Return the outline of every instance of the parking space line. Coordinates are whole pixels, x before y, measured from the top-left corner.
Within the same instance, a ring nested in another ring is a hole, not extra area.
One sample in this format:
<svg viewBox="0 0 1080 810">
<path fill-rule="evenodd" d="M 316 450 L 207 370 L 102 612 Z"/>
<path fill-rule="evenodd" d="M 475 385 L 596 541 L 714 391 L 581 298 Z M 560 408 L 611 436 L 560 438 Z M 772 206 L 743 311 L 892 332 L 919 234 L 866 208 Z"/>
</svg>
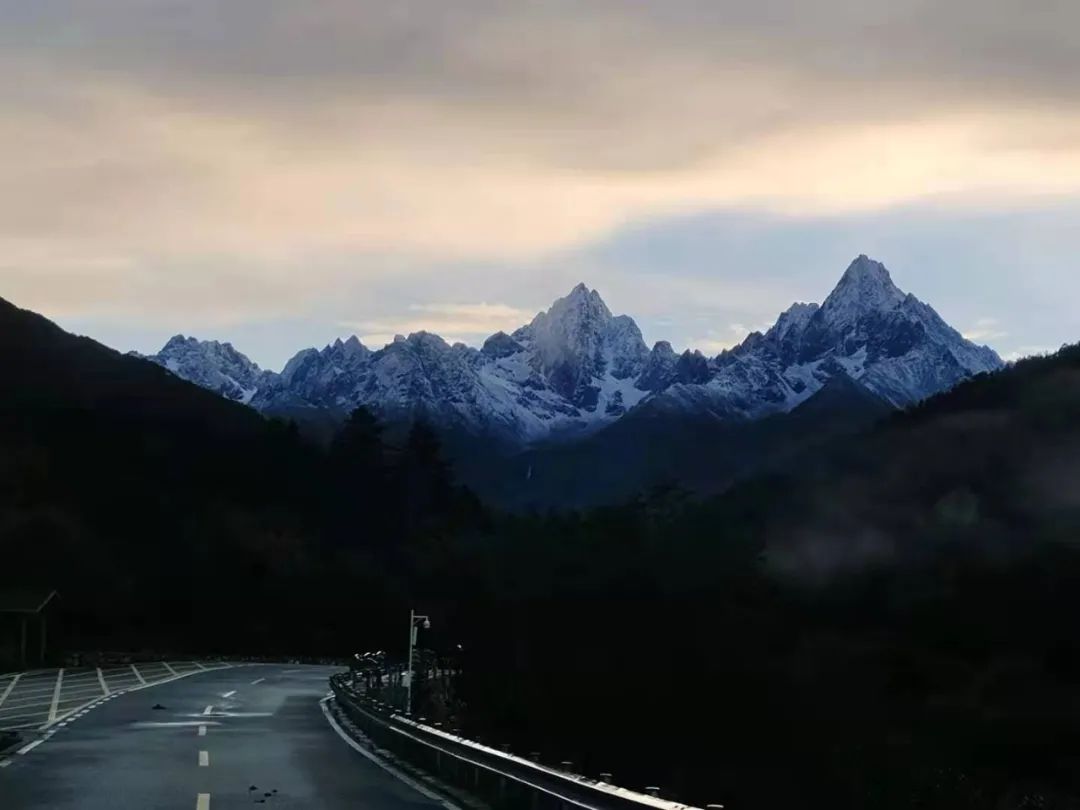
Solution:
<svg viewBox="0 0 1080 810">
<path fill-rule="evenodd" d="M 99 667 L 97 670 L 97 674 L 101 689 L 105 695 L 109 695 L 110 691 L 106 683 L 101 669 Z"/>
<path fill-rule="evenodd" d="M 145 685 L 147 682 L 146 680 L 136 667 L 135 664 L 131 664 L 131 669 L 140 682 L 140 683 Z"/>
<path fill-rule="evenodd" d="M 35 748 L 44 742 L 43 738 L 32 742 L 26 745 L 19 749 L 16 753 L 19 755 L 24 755 L 28 753 Z"/>
<path fill-rule="evenodd" d="M 0 716 L 15 710 L 30 709 L 39 706 L 47 707 L 51 705 L 51 696 L 43 699 L 39 698 L 28 700 L 13 700 L 0 711 Z"/>
<path fill-rule="evenodd" d="M 48 686 L 40 688 L 18 688 L 16 696 L 21 697 L 43 694 L 51 694 L 55 686 L 55 682 L 51 682 Z"/>
<path fill-rule="evenodd" d="M 19 720 L 23 718 L 43 718 L 46 713 L 45 711 L 36 711 L 38 712 L 33 712 L 0 717 L 0 721 L 5 722 L 15 720 Z"/>
<path fill-rule="evenodd" d="M 59 702 L 60 694 L 63 682 L 64 668 L 58 670 L 51 708 L 50 707 L 48 719 L 50 723 L 56 719 L 57 709 Z"/>
<path fill-rule="evenodd" d="M 178 674 L 174 668 L 168 663 L 163 661 L 161 663 L 164 668 L 167 669 L 170 674 L 174 675 Z"/>
</svg>

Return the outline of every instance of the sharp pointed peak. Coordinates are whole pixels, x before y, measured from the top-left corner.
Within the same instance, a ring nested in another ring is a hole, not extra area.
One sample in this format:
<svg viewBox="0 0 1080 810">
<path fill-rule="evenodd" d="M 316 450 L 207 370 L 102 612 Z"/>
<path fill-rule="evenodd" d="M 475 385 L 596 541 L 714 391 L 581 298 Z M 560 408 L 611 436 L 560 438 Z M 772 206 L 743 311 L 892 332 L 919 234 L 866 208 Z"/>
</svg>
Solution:
<svg viewBox="0 0 1080 810">
<path fill-rule="evenodd" d="M 865 254 L 859 254 L 849 265 L 840 281 L 870 279 L 877 281 L 892 283 L 891 275 L 883 263 L 873 259 Z"/>
<path fill-rule="evenodd" d="M 884 264 L 870 258 L 864 254 L 860 254 L 850 264 L 839 282 L 821 308 L 828 313 L 838 309 L 847 310 L 890 309 L 902 304 L 906 296 L 894 283 L 889 272 Z"/>
</svg>

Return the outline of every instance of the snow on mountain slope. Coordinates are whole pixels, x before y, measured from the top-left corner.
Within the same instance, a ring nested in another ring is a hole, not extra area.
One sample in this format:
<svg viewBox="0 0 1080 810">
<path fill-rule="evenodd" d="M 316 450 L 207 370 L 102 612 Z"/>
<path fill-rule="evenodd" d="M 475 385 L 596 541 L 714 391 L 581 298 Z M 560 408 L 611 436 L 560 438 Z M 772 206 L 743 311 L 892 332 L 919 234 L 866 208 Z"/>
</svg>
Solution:
<svg viewBox="0 0 1080 810">
<path fill-rule="evenodd" d="M 144 358 L 163 366 L 178 376 L 215 392 L 226 398 L 246 404 L 250 403 L 260 389 L 268 384 L 275 375 L 262 370 L 230 344 L 213 341 L 201 341 L 181 335 L 176 335 L 168 341 L 159 353 Z"/>
<path fill-rule="evenodd" d="M 664 404 L 666 410 L 707 408 L 713 413 L 755 418 L 774 412 L 790 410 L 809 398 L 836 375 L 845 374 L 897 408 L 909 405 L 952 387 L 964 379 L 1002 367 L 1002 361 L 992 349 L 974 345 L 945 323 L 931 307 L 897 288 L 883 265 L 862 255 L 856 258 L 823 304 L 797 304 L 782 315 L 766 334 L 753 333 L 740 345 L 716 358 L 714 375 L 702 386 L 676 386 L 661 395 L 672 400 Z"/>
<path fill-rule="evenodd" d="M 384 348 L 372 352 L 353 337 L 318 350 L 306 349 L 292 358 L 280 374 L 262 371 L 229 345 L 176 336 L 152 359 L 180 376 L 266 412 L 303 407 L 343 412 L 364 404 L 390 420 L 422 416 L 439 425 L 494 437 L 515 444 L 597 430 L 637 407 L 720 418 L 753 418 L 793 409 L 842 374 L 898 408 L 951 387 L 967 377 L 1001 367 L 1002 361 L 992 350 L 972 344 L 944 322 L 931 307 L 897 289 L 884 265 L 859 255 L 823 304 L 795 304 L 765 333 L 752 333 L 742 344 L 711 359 L 690 350 L 678 356 L 666 341 L 648 349 L 636 324 L 627 316 L 613 316 L 597 292 L 581 284 L 513 334 L 495 333 L 478 349 L 448 343 L 426 331 L 399 338 Z"/>
</svg>

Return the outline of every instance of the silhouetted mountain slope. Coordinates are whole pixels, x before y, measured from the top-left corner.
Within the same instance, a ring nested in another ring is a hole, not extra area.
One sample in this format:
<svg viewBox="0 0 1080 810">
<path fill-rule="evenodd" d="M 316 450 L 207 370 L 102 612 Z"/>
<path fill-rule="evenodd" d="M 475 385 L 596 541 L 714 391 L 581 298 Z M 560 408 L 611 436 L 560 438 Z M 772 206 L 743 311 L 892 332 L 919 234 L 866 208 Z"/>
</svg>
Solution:
<svg viewBox="0 0 1080 810">
<path fill-rule="evenodd" d="M 892 410 L 891 406 L 845 375 L 837 375 L 793 411 L 758 419 L 732 419 L 645 406 L 598 433 L 576 442 L 550 444 L 510 457 L 486 458 L 483 463 L 463 466 L 460 473 L 480 495 L 491 502 L 514 510 L 585 508 L 628 501 L 636 495 L 657 486 L 675 486 L 698 496 L 718 493 L 738 479 L 788 465 L 798 465 L 802 456 L 837 438 L 863 429 Z"/>
<path fill-rule="evenodd" d="M 347 609 L 380 610 L 408 563 L 410 539 L 441 530 L 452 520 L 472 520 L 472 501 L 453 488 L 435 443 L 412 440 L 418 426 L 394 449 L 383 446 L 377 425 L 349 422 L 329 448 L 307 443 L 294 429 L 179 378 L 149 361 L 119 354 L 88 339 L 72 336 L 42 317 L 0 301 L 0 585 L 42 585 L 62 591 L 70 643 L 111 648 L 270 650 L 336 649 L 349 630 L 324 618 Z"/>
<path fill-rule="evenodd" d="M 218 432 L 250 433 L 263 427 L 266 421 L 248 409 L 223 400 L 218 396 L 173 375 L 151 362 L 118 353 L 88 338 L 71 335 L 45 318 L 0 299 L 0 387 L 0 410 L 9 414 L 18 411 L 80 408 L 106 414 L 112 419 L 129 418 L 144 422 L 199 424 Z"/>
</svg>

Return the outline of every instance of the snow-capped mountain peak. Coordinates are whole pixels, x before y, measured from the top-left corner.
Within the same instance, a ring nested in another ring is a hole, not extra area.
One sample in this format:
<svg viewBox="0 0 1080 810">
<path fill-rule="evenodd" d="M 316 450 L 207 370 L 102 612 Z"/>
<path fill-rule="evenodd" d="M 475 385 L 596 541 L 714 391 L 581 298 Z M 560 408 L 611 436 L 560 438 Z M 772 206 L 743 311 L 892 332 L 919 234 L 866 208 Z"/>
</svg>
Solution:
<svg viewBox="0 0 1080 810">
<path fill-rule="evenodd" d="M 628 398 L 640 399 L 643 393 L 637 395 L 617 385 L 604 385 L 607 378 L 619 381 L 631 380 L 643 370 L 649 351 L 636 324 L 627 316 L 613 316 L 597 291 L 579 283 L 566 297 L 558 299 L 546 312 L 539 313 L 530 324 L 515 331 L 511 337 L 531 356 L 531 365 L 556 392 L 579 408 L 592 412 L 599 408 L 626 408 Z M 615 399 L 618 392 L 618 402 L 610 403 L 605 393 Z"/>
<path fill-rule="evenodd" d="M 513 333 L 497 332 L 475 349 L 420 330 L 372 352 L 355 337 L 297 353 L 279 374 L 263 371 L 228 344 L 176 336 L 152 359 L 180 376 L 269 413 L 311 408 L 343 413 L 364 404 L 390 420 L 423 416 L 441 425 L 497 437 L 518 444 L 601 427 L 649 400 L 658 412 L 703 415 L 713 418 L 754 418 L 794 408 L 840 377 L 897 406 L 904 406 L 951 387 L 967 377 L 1002 366 L 994 351 L 968 342 L 926 304 L 900 290 L 883 264 L 861 255 L 853 261 L 822 305 L 799 302 L 781 314 L 770 330 L 750 335 L 742 344 L 711 359 L 690 349 L 678 355 L 665 340 L 648 349 L 633 318 L 613 315 L 597 291 L 580 284 Z"/>
<path fill-rule="evenodd" d="M 168 341 L 159 353 L 148 358 L 163 366 L 176 375 L 215 391 L 226 398 L 248 404 L 266 381 L 267 374 L 228 342 L 202 341 L 178 333 Z"/>
<path fill-rule="evenodd" d="M 825 319 L 831 323 L 838 323 L 856 318 L 869 311 L 888 311 L 902 304 L 906 296 L 894 283 L 889 272 L 884 265 L 861 254 L 850 264 L 840 281 L 821 307 Z"/>
</svg>

